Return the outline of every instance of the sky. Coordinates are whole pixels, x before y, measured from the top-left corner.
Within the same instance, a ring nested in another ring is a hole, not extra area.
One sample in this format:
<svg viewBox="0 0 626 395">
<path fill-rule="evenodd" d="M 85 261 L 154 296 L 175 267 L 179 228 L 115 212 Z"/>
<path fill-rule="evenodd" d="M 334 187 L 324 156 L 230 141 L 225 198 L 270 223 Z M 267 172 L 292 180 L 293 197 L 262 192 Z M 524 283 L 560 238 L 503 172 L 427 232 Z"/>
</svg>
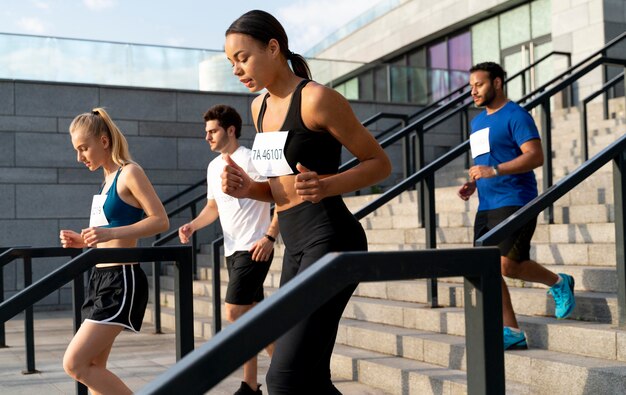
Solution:
<svg viewBox="0 0 626 395">
<path fill-rule="evenodd" d="M 223 50 L 224 33 L 230 24 L 242 14 L 251 9 L 261 9 L 272 13 L 283 25 L 289 38 L 290 49 L 298 54 L 305 52 L 340 27 L 381 1 L 377 0 L 226 0 L 220 1 L 206 0 L 0 0 L 0 33 L 12 33 L 121 42 L 219 50 Z"/>
</svg>

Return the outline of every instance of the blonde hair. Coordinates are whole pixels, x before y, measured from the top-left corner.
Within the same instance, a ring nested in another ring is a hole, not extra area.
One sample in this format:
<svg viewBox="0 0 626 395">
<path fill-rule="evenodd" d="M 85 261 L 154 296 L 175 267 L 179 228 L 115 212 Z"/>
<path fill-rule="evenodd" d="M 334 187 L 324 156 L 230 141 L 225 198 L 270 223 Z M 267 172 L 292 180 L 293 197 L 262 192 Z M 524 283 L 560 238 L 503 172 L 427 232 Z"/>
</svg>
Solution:
<svg viewBox="0 0 626 395">
<path fill-rule="evenodd" d="M 128 147 L 127 141 L 125 137 L 104 108 L 95 108 L 89 113 L 84 113 L 76 116 L 70 125 L 69 130 L 72 133 L 78 130 L 82 130 L 95 137 L 106 136 L 110 139 L 112 160 L 119 166 L 123 166 L 129 163 L 133 163 Z"/>
</svg>

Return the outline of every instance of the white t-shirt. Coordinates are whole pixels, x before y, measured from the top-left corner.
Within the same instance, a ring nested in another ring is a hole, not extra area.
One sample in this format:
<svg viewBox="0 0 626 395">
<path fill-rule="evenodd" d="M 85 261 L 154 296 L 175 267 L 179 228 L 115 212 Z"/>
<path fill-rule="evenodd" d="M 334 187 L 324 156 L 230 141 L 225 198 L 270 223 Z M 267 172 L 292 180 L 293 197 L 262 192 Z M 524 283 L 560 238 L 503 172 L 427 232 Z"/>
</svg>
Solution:
<svg viewBox="0 0 626 395">
<path fill-rule="evenodd" d="M 217 205 L 221 224 L 224 236 L 224 246 L 225 256 L 229 256 L 238 251 L 248 251 L 256 241 L 262 238 L 267 231 L 271 222 L 270 213 L 270 203 L 250 199 L 238 199 L 226 194 L 222 190 L 222 180 L 221 175 L 226 164 L 220 155 L 209 163 L 207 170 L 207 199 L 215 201 Z M 266 181 L 266 179 L 258 174 L 251 161 L 251 149 L 241 146 L 230 156 L 254 181 Z"/>
</svg>

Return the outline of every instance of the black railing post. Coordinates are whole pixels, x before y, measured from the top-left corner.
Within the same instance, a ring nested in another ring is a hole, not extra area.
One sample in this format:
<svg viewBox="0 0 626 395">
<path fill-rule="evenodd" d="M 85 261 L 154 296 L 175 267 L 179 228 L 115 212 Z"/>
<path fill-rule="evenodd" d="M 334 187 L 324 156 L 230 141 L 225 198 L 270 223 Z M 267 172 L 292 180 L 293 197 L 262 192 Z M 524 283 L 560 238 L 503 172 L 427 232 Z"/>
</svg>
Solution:
<svg viewBox="0 0 626 395">
<path fill-rule="evenodd" d="M 613 172 L 614 194 L 615 227 L 616 261 L 617 279 L 618 287 L 617 292 L 618 314 L 618 326 L 624 330 L 626 327 L 626 256 L 625 252 L 626 238 L 626 232 L 625 228 L 626 222 L 626 210 L 624 206 L 626 194 L 626 152 L 622 152 L 614 159 Z"/>
<path fill-rule="evenodd" d="M 193 276 L 191 264 L 193 252 L 188 250 L 179 253 L 175 263 L 175 305 L 176 335 L 176 357 L 177 361 L 193 350 L 194 346 L 193 290 Z"/>
<path fill-rule="evenodd" d="M 504 352 L 503 347 L 501 281 L 499 260 L 491 272 L 475 278 L 465 278 L 464 284 L 465 334 L 466 345 L 467 387 L 469 395 L 476 395 L 481 394 L 488 395 L 505 394 Z"/>
<path fill-rule="evenodd" d="M 568 107 L 573 107 L 574 105 L 574 85 L 570 83 L 567 89 L 568 94 Z M 569 52 L 567 55 L 567 69 L 571 69 L 571 55 Z"/>
<path fill-rule="evenodd" d="M 424 140 L 423 125 L 422 123 L 418 123 L 415 130 L 416 136 L 415 161 L 415 171 L 418 171 L 424 167 Z M 425 192 L 424 183 L 420 182 L 417 187 L 418 207 L 418 222 L 420 226 L 424 227 L 425 215 Z"/>
<path fill-rule="evenodd" d="M 4 300 L 4 266 L 0 266 L 0 305 Z M 5 348 L 7 347 L 6 342 L 5 327 L 5 323 L 1 321 L 0 326 L 0 348 Z M 3 252 L 5 251 L 0 251 L 0 253 Z"/>
<path fill-rule="evenodd" d="M 162 334 L 161 321 L 160 291 L 161 261 L 155 261 L 152 263 L 153 281 L 153 294 L 154 316 L 154 334 Z"/>
<path fill-rule="evenodd" d="M 461 123 L 461 142 L 468 140 L 470 135 L 469 124 L 469 119 L 468 108 L 464 106 L 463 112 L 462 110 L 460 115 Z M 464 168 L 469 170 L 470 164 L 470 154 L 468 151 L 464 156 Z"/>
<path fill-rule="evenodd" d="M 33 306 L 31 305 L 24 310 L 25 314 L 24 318 L 25 334 L 26 362 L 26 369 L 21 374 L 28 374 L 39 373 L 35 367 L 35 356 L 34 333 L 34 327 Z M 28 255 L 23 257 L 23 264 L 24 288 L 26 288 L 32 284 L 32 258 Z"/>
<path fill-rule="evenodd" d="M 588 157 L 588 130 L 587 103 L 585 100 L 581 100 L 579 107 L 580 119 L 581 141 L 581 163 L 587 161 Z"/>
<path fill-rule="evenodd" d="M 544 153 L 543 176 L 543 191 L 545 192 L 552 184 L 553 169 L 552 168 L 552 152 L 551 133 L 552 123 L 551 119 L 550 98 L 548 97 L 541 101 L 541 127 Z M 549 224 L 553 224 L 554 220 L 553 205 L 550 205 L 544 213 L 544 217 Z"/>
<path fill-rule="evenodd" d="M 435 196 L 435 184 L 434 173 L 425 178 L 424 183 L 426 197 L 425 202 L 424 211 L 425 215 L 424 219 L 424 223 L 426 239 L 426 249 L 435 249 L 437 244 L 436 239 L 436 219 Z M 427 299 L 431 308 L 439 307 L 438 302 L 438 281 L 436 277 L 427 279 Z"/>
<path fill-rule="evenodd" d="M 79 329 L 82 322 L 82 307 L 84 300 L 85 289 L 84 288 L 84 272 L 76 276 L 72 283 L 73 326 L 74 332 L 75 334 Z M 86 386 L 78 381 L 75 382 L 76 388 L 76 395 L 88 395 L 88 390 Z"/>
<path fill-rule="evenodd" d="M 212 316 L 213 320 L 213 335 L 217 334 L 221 329 L 221 284 L 220 263 L 221 259 L 220 252 L 220 244 L 218 240 L 217 240 L 212 243 L 212 256 L 213 260 L 212 269 L 212 286 L 213 312 Z"/>
<path fill-rule="evenodd" d="M 197 280 L 197 257 L 198 249 L 197 232 L 192 233 L 192 260 L 191 262 L 193 278 Z M 192 219 L 196 218 L 197 215 L 196 204 L 194 204 L 190 206 L 191 211 Z"/>
<path fill-rule="evenodd" d="M 603 95 L 603 119 L 608 119 L 609 117 L 609 96 L 608 92 L 604 92 Z M 608 66 L 604 65 L 601 67 L 602 71 L 602 84 L 605 84 L 607 82 L 608 70 Z M 606 54 L 606 50 L 604 53 L 603 51 L 603 56 L 607 55 Z"/>
</svg>

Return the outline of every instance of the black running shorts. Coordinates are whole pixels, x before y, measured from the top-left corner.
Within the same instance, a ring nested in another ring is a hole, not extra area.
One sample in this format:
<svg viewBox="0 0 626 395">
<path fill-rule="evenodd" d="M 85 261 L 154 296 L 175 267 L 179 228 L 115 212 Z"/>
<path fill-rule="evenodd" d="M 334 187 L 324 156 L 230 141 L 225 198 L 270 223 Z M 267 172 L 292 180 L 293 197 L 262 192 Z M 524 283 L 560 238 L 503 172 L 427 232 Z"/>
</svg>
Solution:
<svg viewBox="0 0 626 395">
<path fill-rule="evenodd" d="M 505 239 L 498 244 L 501 255 L 517 262 L 525 261 L 530 259 L 530 243 L 536 227 L 536 218 L 525 225 L 516 231 L 512 233 Z M 481 237 L 517 211 L 521 207 L 515 206 L 507 206 L 491 210 L 477 211 L 474 226 L 474 241 Z"/>
<path fill-rule="evenodd" d="M 82 307 L 82 315 L 85 320 L 102 324 L 119 325 L 136 332 L 140 331 L 148 300 L 148 282 L 145 273 L 138 264 L 98 268 L 94 267 L 89 281 L 87 297 Z"/>
<path fill-rule="evenodd" d="M 261 262 L 252 260 L 252 254 L 247 251 L 237 251 L 226 258 L 229 280 L 225 300 L 227 303 L 237 305 L 249 305 L 260 302 L 264 299 L 263 290 L 263 284 L 270 267 L 273 257 L 273 250 L 267 261 Z"/>
</svg>

